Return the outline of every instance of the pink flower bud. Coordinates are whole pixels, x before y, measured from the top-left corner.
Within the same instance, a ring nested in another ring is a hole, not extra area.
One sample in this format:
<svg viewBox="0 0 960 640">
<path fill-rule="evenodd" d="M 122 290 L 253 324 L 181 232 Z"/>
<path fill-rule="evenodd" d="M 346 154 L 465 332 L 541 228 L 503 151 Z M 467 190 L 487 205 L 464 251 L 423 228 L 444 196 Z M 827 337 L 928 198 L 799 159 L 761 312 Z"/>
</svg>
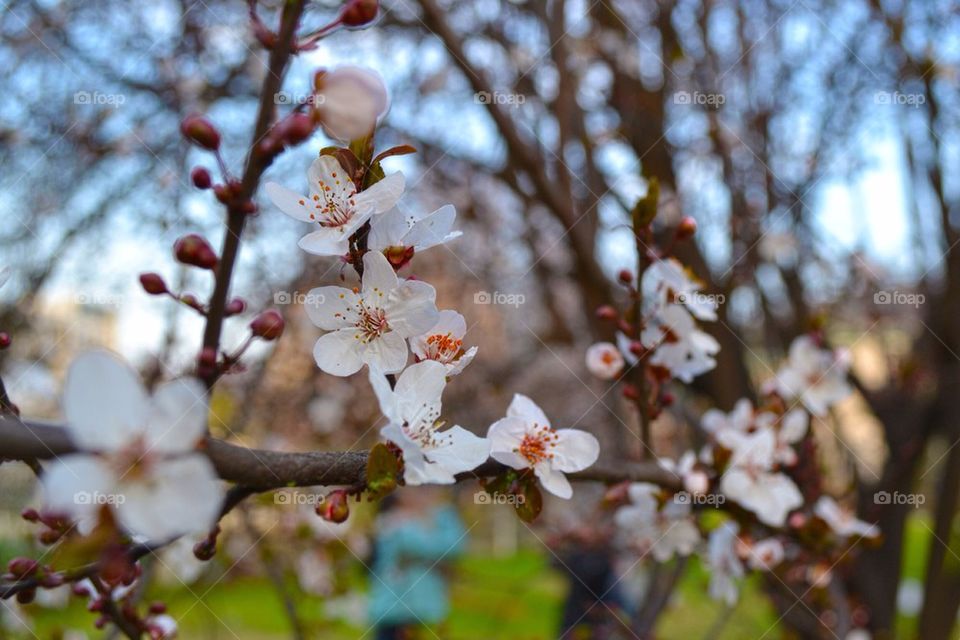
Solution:
<svg viewBox="0 0 960 640">
<path fill-rule="evenodd" d="M 36 522 L 40 520 L 40 516 L 37 510 L 33 508 L 27 508 L 22 510 L 20 516 L 25 520 L 29 522 Z"/>
<path fill-rule="evenodd" d="M 308 139 L 313 133 L 315 129 L 315 122 L 311 116 L 303 113 L 294 113 L 289 116 L 279 125 L 281 137 L 285 146 L 294 146 Z"/>
<path fill-rule="evenodd" d="M 328 494 L 322 503 L 317 505 L 316 512 L 325 520 L 336 523 L 341 523 L 347 520 L 349 516 L 349 505 L 347 492 L 343 490 L 335 490 Z"/>
<path fill-rule="evenodd" d="M 218 149 L 220 145 L 220 135 L 218 131 L 211 122 L 202 116 L 196 115 L 190 115 L 181 122 L 181 133 L 192 143 L 200 147 L 210 151 L 214 151 Z"/>
<path fill-rule="evenodd" d="M 191 172 L 191 178 L 192 182 L 196 188 L 203 190 L 210 188 L 212 184 L 212 179 L 208 170 L 203 167 L 195 167 Z"/>
<path fill-rule="evenodd" d="M 217 255 L 205 238 L 197 234 L 189 234 L 178 239 L 174 246 L 174 253 L 176 258 L 179 262 L 200 268 L 213 270 L 216 266 L 218 261 Z"/>
<path fill-rule="evenodd" d="M 139 277 L 140 282 L 145 292 L 151 295 L 162 295 L 168 293 L 168 289 L 163 279 L 159 274 L 153 273 L 142 273 Z"/>
<path fill-rule="evenodd" d="M 618 312 L 613 306 L 609 305 L 604 305 L 597 308 L 596 313 L 596 317 L 601 320 L 616 320 L 619 316 Z"/>
<path fill-rule="evenodd" d="M 245 301 L 240 298 L 233 298 L 225 307 L 225 313 L 229 316 L 236 315 L 244 312 L 247 306 Z"/>
<path fill-rule="evenodd" d="M 379 6 L 378 0 L 348 0 L 344 6 L 340 16 L 340 20 L 343 25 L 350 27 L 358 27 L 366 25 L 375 20 L 378 14 Z"/>
<path fill-rule="evenodd" d="M 282 335 L 285 325 L 282 315 L 276 309 L 268 309 L 257 316 L 250 324 L 250 328 L 253 335 L 268 341 L 276 340 Z"/>
<path fill-rule="evenodd" d="M 9 560 L 7 567 L 8 572 L 16 579 L 22 579 L 33 575 L 40 566 L 35 560 L 25 557 L 17 557 Z"/>
<path fill-rule="evenodd" d="M 6 332 L 0 332 L 0 350 L 8 348 L 12 343 L 12 339 L 10 335 Z"/>
</svg>

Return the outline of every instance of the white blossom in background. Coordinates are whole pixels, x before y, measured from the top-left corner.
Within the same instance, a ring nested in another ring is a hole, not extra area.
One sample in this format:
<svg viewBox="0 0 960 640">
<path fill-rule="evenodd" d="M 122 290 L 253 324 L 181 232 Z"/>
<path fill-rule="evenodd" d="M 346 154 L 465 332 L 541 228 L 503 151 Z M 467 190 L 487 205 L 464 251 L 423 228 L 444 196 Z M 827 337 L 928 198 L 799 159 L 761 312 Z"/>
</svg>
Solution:
<svg viewBox="0 0 960 640">
<path fill-rule="evenodd" d="M 441 396 L 446 383 L 446 369 L 442 364 L 429 360 L 414 364 L 404 370 L 393 389 L 382 372 L 374 368 L 370 369 L 370 380 L 379 402 L 382 413 L 388 418 L 389 424 L 381 429 L 381 435 L 401 448 L 404 460 L 404 480 L 410 485 L 433 484 L 453 484 L 457 473 L 472 470 L 487 460 L 490 449 L 488 441 L 458 426 L 441 431 L 438 424 L 441 408 Z"/>
<path fill-rule="evenodd" d="M 745 554 L 749 565 L 751 569 L 765 571 L 769 571 L 773 569 L 783 561 L 785 555 L 785 551 L 782 543 L 777 538 L 768 538 L 746 546 Z"/>
<path fill-rule="evenodd" d="M 689 383 L 697 376 L 713 369 L 717 364 L 713 356 L 720 351 L 720 345 L 713 337 L 699 329 L 691 314 L 680 304 L 671 304 L 658 311 L 656 315 L 649 319 L 641 334 L 641 342 L 646 348 L 655 350 L 649 362 L 669 369 L 674 376 L 684 382 Z"/>
<path fill-rule="evenodd" d="M 410 338 L 410 348 L 419 361 L 432 360 L 445 365 L 447 377 L 459 374 L 475 358 L 479 348 L 475 346 L 463 350 L 463 339 L 467 331 L 466 322 L 463 316 L 454 310 L 441 310 L 439 314 L 436 324 L 424 333 Z"/>
<path fill-rule="evenodd" d="M 266 183 L 264 190 L 275 206 L 287 215 L 299 221 L 316 224 L 318 228 L 300 239 L 299 246 L 308 253 L 324 256 L 342 256 L 349 251 L 349 237 L 371 218 L 387 211 L 396 205 L 404 190 L 404 178 L 401 172 L 392 173 L 359 193 L 356 186 L 336 158 L 330 155 L 323 155 L 313 161 L 308 172 L 308 195 L 302 195 L 274 182 Z"/>
<path fill-rule="evenodd" d="M 489 427 L 490 455 L 497 461 L 518 470 L 532 468 L 544 489 L 559 497 L 569 499 L 572 495 L 572 487 L 564 474 L 580 471 L 592 465 L 599 457 L 599 443 L 593 435 L 585 431 L 573 429 L 553 429 L 541 408 L 529 398 L 520 394 L 515 394 L 505 416 Z"/>
<path fill-rule="evenodd" d="M 700 534 L 692 518 L 690 501 L 680 501 L 674 498 L 668 500 L 661 508 L 658 504 L 657 495 L 660 491 L 659 486 L 649 483 L 632 483 L 628 488 L 630 504 L 621 507 L 614 513 L 614 521 L 630 545 L 645 553 L 649 552 L 659 562 L 664 562 L 676 555 L 686 556 L 692 553 L 701 540 Z"/>
<path fill-rule="evenodd" d="M 78 518 L 81 531 L 91 531 L 99 508 L 110 504 L 120 525 L 129 532 L 150 541 L 164 541 L 175 536 L 209 530 L 217 520 L 223 496 L 221 484 L 208 458 L 194 450 L 204 436 L 208 412 L 205 387 L 195 378 L 182 378 L 163 384 L 149 397 L 136 372 L 111 354 L 97 350 L 80 356 L 70 365 L 62 400 L 67 430 L 79 449 L 90 452 L 59 457 L 43 472 L 42 481 L 45 509 Z"/>
<path fill-rule="evenodd" d="M 6 283 L 8 281 L 11 274 L 11 270 L 9 266 L 0 267 L 0 288 L 2 288 Z"/>
<path fill-rule="evenodd" d="M 310 291 L 304 308 L 314 325 L 329 332 L 318 340 L 313 351 L 319 369 L 333 375 L 348 376 L 358 371 L 365 364 L 386 373 L 396 373 L 403 369 L 408 359 L 408 348 L 406 339 L 424 333 L 436 323 L 439 315 L 435 305 L 436 290 L 424 281 L 400 280 L 385 257 L 380 252 L 367 252 L 363 258 L 364 267 L 362 285 L 359 291 L 336 286 L 319 287 Z"/>
<path fill-rule="evenodd" d="M 717 303 L 714 298 L 701 294 L 702 285 L 689 276 L 683 265 L 673 257 L 654 261 L 645 271 L 641 285 L 645 308 L 666 308 L 675 304 L 680 304 L 686 307 L 698 320 L 716 321 L 717 317 L 716 311 Z"/>
<path fill-rule="evenodd" d="M 624 358 L 617 346 L 607 342 L 598 342 L 588 348 L 585 359 L 587 368 L 590 373 L 601 380 L 613 380 L 622 372 L 625 363 Z"/>
<path fill-rule="evenodd" d="M 368 238 L 368 249 L 376 251 L 402 250 L 411 249 L 418 253 L 435 246 L 449 242 L 461 236 L 462 232 L 452 230 L 456 215 L 454 205 L 448 204 L 426 215 L 406 213 L 397 206 L 383 214 L 374 218 Z"/>
<path fill-rule="evenodd" d="M 720 489 L 722 493 L 745 508 L 755 513 L 760 521 L 774 527 L 783 527 L 789 512 L 803 505 L 803 497 L 796 485 L 788 476 L 775 471 L 776 436 L 772 429 L 764 428 L 749 434 L 726 431 L 722 444 L 732 451 L 731 461 L 720 482 Z"/>
<path fill-rule="evenodd" d="M 732 411 L 728 414 L 718 409 L 708 409 L 701 418 L 701 427 L 708 433 L 716 438 L 722 433 L 726 431 L 745 433 L 752 427 L 754 419 L 754 409 L 750 399 L 742 398 L 736 402 Z"/>
<path fill-rule="evenodd" d="M 846 509 L 829 496 L 821 496 L 814 506 L 814 514 L 826 523 L 837 536 L 846 538 L 851 536 L 870 537 L 877 537 L 880 533 L 879 527 L 863 521 L 856 518 L 852 511 Z"/>
<path fill-rule="evenodd" d="M 738 582 L 745 574 L 744 566 L 737 552 L 739 526 L 734 521 L 726 521 L 710 532 L 707 545 L 707 564 L 710 570 L 709 594 L 714 599 L 724 602 L 731 607 L 735 605 L 739 596 L 739 589 Z"/>
<path fill-rule="evenodd" d="M 852 390 L 847 380 L 848 364 L 846 353 L 837 354 L 829 350 L 821 349 L 811 337 L 805 335 L 797 338 L 791 345 L 787 362 L 776 374 L 776 389 L 784 398 L 800 400 L 810 412 L 818 416 L 824 416 L 832 405 L 849 395 Z"/>
<path fill-rule="evenodd" d="M 761 413 L 761 417 L 771 416 L 762 420 L 758 417 L 758 423 L 768 419 L 771 426 L 776 425 L 776 447 L 774 457 L 776 462 L 789 466 L 796 465 L 798 457 L 794 446 L 804 438 L 808 430 L 809 422 L 809 416 L 805 410 L 797 408 L 789 411 L 778 419 L 775 415 L 767 412 Z"/>
<path fill-rule="evenodd" d="M 639 358 L 630 350 L 633 340 L 621 331 L 616 332 L 616 344 L 626 363 L 631 366 L 635 366 L 639 362 Z"/>
<path fill-rule="evenodd" d="M 709 488 L 709 478 L 705 472 L 695 468 L 697 457 L 694 451 L 688 450 L 676 462 L 668 458 L 660 458 L 656 461 L 660 467 L 681 478 L 686 491 L 695 495 L 705 494 Z"/>
<path fill-rule="evenodd" d="M 350 65 L 346 65 L 324 73 L 320 79 L 314 99 L 315 107 L 320 117 L 324 130 L 330 137 L 346 143 L 366 136 L 372 132 L 379 118 L 387 111 L 389 104 L 388 92 L 380 75 L 371 69 Z"/>
</svg>

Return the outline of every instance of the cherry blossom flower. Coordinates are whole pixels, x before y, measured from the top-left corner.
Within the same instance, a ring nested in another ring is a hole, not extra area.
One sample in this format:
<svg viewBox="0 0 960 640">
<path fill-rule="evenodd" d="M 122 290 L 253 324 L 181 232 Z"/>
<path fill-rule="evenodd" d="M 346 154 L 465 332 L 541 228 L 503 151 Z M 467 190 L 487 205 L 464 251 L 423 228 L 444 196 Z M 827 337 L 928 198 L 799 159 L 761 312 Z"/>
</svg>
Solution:
<svg viewBox="0 0 960 640">
<path fill-rule="evenodd" d="M 680 458 L 677 462 L 667 458 L 659 458 L 657 462 L 659 466 L 679 477 L 683 482 L 685 490 L 690 493 L 696 495 L 701 495 L 706 493 L 709 488 L 709 479 L 706 473 L 700 470 L 694 469 L 697 462 L 697 455 L 691 450 L 687 450 Z"/>
<path fill-rule="evenodd" d="M 814 514 L 825 522 L 837 535 L 844 538 L 852 536 L 869 537 L 877 537 L 880 533 L 880 529 L 875 525 L 857 519 L 852 512 L 844 508 L 829 496 L 821 496 L 814 506 Z"/>
<path fill-rule="evenodd" d="M 748 564 L 752 569 L 765 571 L 769 571 L 773 569 L 783 561 L 785 553 L 783 545 L 777 538 L 768 538 L 759 541 L 751 545 L 746 545 L 746 554 Z"/>
<path fill-rule="evenodd" d="M 120 525 L 130 533 L 157 542 L 183 534 L 209 530 L 216 521 L 221 506 L 222 488 L 209 459 L 193 450 L 206 431 L 208 408 L 204 386 L 194 378 L 181 378 L 161 385 L 150 398 L 135 371 L 110 353 L 95 351 L 79 356 L 69 368 L 63 399 L 66 427 L 77 446 L 91 454 L 73 454 L 59 458 L 47 468 L 41 479 L 46 509 L 78 518 L 80 531 L 91 531 L 98 511 L 106 503 L 112 508 Z"/>
<path fill-rule="evenodd" d="M 402 173 L 398 172 L 388 175 L 363 191 L 357 192 L 356 186 L 335 157 L 323 154 L 312 163 L 308 172 L 309 194 L 305 196 L 273 182 L 267 183 L 264 188 L 273 203 L 285 214 L 299 221 L 314 223 L 319 228 L 300 239 L 299 246 L 309 253 L 324 256 L 341 256 L 349 250 L 349 237 L 373 216 L 381 214 L 392 208 L 403 194 L 404 180 Z"/>
<path fill-rule="evenodd" d="M 771 428 L 764 428 L 748 434 L 729 431 L 725 433 L 723 445 L 732 451 L 730 465 L 720 480 L 720 491 L 747 509 L 755 513 L 760 521 L 774 527 L 783 527 L 789 512 L 803 504 L 803 496 L 792 480 L 784 474 L 773 471 L 775 460 L 776 436 Z"/>
<path fill-rule="evenodd" d="M 848 362 L 845 354 L 836 354 L 832 351 L 821 349 L 809 335 L 797 337 L 791 345 L 787 362 L 778 372 L 776 378 L 776 387 L 778 392 L 787 399 L 799 398 L 810 412 L 818 416 L 824 416 L 831 405 L 841 400 L 851 393 L 851 388 L 847 381 Z"/>
<path fill-rule="evenodd" d="M 690 555 L 700 541 L 700 533 L 692 519 L 690 502 L 671 499 L 659 508 L 656 494 L 661 490 L 658 486 L 648 483 L 632 483 L 628 488 L 630 504 L 619 508 L 614 515 L 614 521 L 629 543 L 644 553 L 650 552 L 658 562 L 664 562 L 676 555 Z"/>
<path fill-rule="evenodd" d="M 461 236 L 463 232 L 451 230 L 457 214 L 453 205 L 448 204 L 424 216 L 403 212 L 399 207 L 395 207 L 374 219 L 368 239 L 368 248 L 377 251 L 403 250 L 412 249 L 416 252 L 421 252 L 427 249 L 453 240 Z"/>
<path fill-rule="evenodd" d="M 735 605 L 739 596 L 739 589 L 737 581 L 745 575 L 745 569 L 736 550 L 738 538 L 739 525 L 732 521 L 726 521 L 710 532 L 707 545 L 707 563 L 710 569 L 709 595 L 714 599 L 722 601 L 731 607 Z"/>
<path fill-rule="evenodd" d="M 324 129 L 329 136 L 340 141 L 347 142 L 369 135 L 373 130 L 379 118 L 387 111 L 389 104 L 388 92 L 380 75 L 371 69 L 348 65 L 324 73 L 319 77 L 318 86 L 314 101 Z"/>
<path fill-rule="evenodd" d="M 360 291 L 334 286 L 319 287 L 310 291 L 305 308 L 312 322 L 320 328 L 329 332 L 318 340 L 314 349 L 314 356 L 320 369 L 333 375 L 350 376 L 366 364 L 385 373 L 396 373 L 403 369 L 407 362 L 408 350 L 406 339 L 423 333 L 436 324 L 438 317 L 435 301 L 436 293 L 433 287 L 425 282 L 399 279 L 382 253 L 370 251 L 363 256 L 364 271 Z"/>
<path fill-rule="evenodd" d="M 624 365 L 624 358 L 619 349 L 614 345 L 608 342 L 600 342 L 589 347 L 586 353 L 586 364 L 587 368 L 591 374 L 602 380 L 608 380 L 615 379 L 623 369 Z"/>
<path fill-rule="evenodd" d="M 430 360 L 436 361 L 446 366 L 446 373 L 448 377 L 459 374 L 474 359 L 479 349 L 475 346 L 463 350 L 463 339 L 467 330 L 466 323 L 464 317 L 456 311 L 448 310 L 441 310 L 436 324 L 424 333 L 410 338 L 410 347 L 417 359 L 421 361 Z"/>
<path fill-rule="evenodd" d="M 776 461 L 787 466 L 794 466 L 798 460 L 797 453 L 793 446 L 802 440 L 807 433 L 809 422 L 809 416 L 805 410 L 797 408 L 789 411 L 780 418 L 768 412 L 761 413 L 757 421 L 769 420 L 771 425 L 775 424 L 779 427 L 776 432 L 776 447 L 774 455 Z"/>
<path fill-rule="evenodd" d="M 553 429 L 543 411 L 529 398 L 520 394 L 515 394 L 505 417 L 491 425 L 488 432 L 491 448 L 491 456 L 496 460 L 515 469 L 532 468 L 544 488 L 558 497 L 569 499 L 572 495 L 572 487 L 564 474 L 586 469 L 596 461 L 599 455 L 599 443 L 592 434 L 576 429 Z"/>
<path fill-rule="evenodd" d="M 487 460 L 490 449 L 488 441 L 456 425 L 441 432 L 438 421 L 441 409 L 441 396 L 446 383 L 446 367 L 435 361 L 427 360 L 405 368 L 392 390 L 382 371 L 371 368 L 370 380 L 378 399 L 382 413 L 388 418 L 389 424 L 381 430 L 381 435 L 401 448 L 404 459 L 404 480 L 410 485 L 455 483 L 455 474 L 473 469 Z"/>
<path fill-rule="evenodd" d="M 754 416 L 754 409 L 750 399 L 742 398 L 736 402 L 732 411 L 728 414 L 718 409 L 708 409 L 701 418 L 701 425 L 704 430 L 716 438 L 720 434 L 725 431 L 741 432 L 745 433 L 752 427 Z"/>
<path fill-rule="evenodd" d="M 676 304 L 683 304 L 697 319 L 713 321 L 717 319 L 716 310 L 717 304 L 715 299 L 700 293 L 702 285 L 688 276 L 682 264 L 673 257 L 654 261 L 645 271 L 641 285 L 646 307 L 664 308 Z"/>
<path fill-rule="evenodd" d="M 641 341 L 646 348 L 656 349 L 649 363 L 669 369 L 674 376 L 686 383 L 692 382 L 693 378 L 716 367 L 716 361 L 713 357 L 720 349 L 720 345 L 713 337 L 699 329 L 690 313 L 682 305 L 672 304 L 659 311 L 648 323 L 641 334 Z"/>
</svg>

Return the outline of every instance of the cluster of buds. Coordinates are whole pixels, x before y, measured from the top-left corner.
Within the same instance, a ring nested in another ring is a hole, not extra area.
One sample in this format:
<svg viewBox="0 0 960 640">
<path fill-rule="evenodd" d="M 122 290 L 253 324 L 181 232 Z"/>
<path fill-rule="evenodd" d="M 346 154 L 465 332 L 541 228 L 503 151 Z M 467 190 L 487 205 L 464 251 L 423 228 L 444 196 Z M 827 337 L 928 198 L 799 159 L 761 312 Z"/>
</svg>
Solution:
<svg viewBox="0 0 960 640">
<path fill-rule="evenodd" d="M 39 540 L 42 544 L 51 545 L 57 542 L 64 536 L 74 529 L 73 522 L 68 518 L 60 514 L 49 513 L 47 512 L 41 513 L 32 508 L 26 508 L 21 513 L 21 517 L 28 522 L 35 523 L 39 523 L 47 528 L 40 532 L 39 536 Z"/>
<path fill-rule="evenodd" d="M 270 161 L 285 149 L 298 145 L 310 138 L 316 130 L 317 122 L 315 115 L 312 111 L 307 113 L 295 111 L 275 124 L 257 146 L 257 151 Z"/>
</svg>

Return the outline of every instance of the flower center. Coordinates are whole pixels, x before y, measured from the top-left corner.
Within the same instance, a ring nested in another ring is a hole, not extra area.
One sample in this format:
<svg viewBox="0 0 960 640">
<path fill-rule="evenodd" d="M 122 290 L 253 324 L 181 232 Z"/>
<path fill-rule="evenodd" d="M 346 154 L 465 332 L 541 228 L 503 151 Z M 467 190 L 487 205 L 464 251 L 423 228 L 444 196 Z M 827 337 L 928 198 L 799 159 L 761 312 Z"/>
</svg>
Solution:
<svg viewBox="0 0 960 640">
<path fill-rule="evenodd" d="M 349 223 L 356 213 L 354 197 L 356 194 L 356 190 L 351 191 L 345 198 L 338 197 L 331 186 L 322 179 L 318 179 L 320 193 L 312 196 L 315 212 L 310 214 L 310 218 L 318 223 L 321 227 L 330 228 L 340 228 Z M 334 186 L 339 187 L 341 182 L 337 177 L 337 173 L 331 173 L 334 180 Z M 300 199 L 300 204 L 305 206 L 305 201 Z"/>
<path fill-rule="evenodd" d="M 426 341 L 426 355 L 428 359 L 439 361 L 444 363 L 448 363 L 458 358 L 462 352 L 462 340 L 454 338 L 450 333 L 430 335 Z"/>
<path fill-rule="evenodd" d="M 547 426 L 539 426 L 535 424 L 533 427 L 524 437 L 518 448 L 513 451 L 524 457 L 532 466 L 542 461 L 553 458 L 554 454 L 550 452 L 551 448 L 555 447 L 559 437 L 554 430 Z"/>
<path fill-rule="evenodd" d="M 361 303 L 359 317 L 355 327 L 360 331 L 355 338 L 363 342 L 367 343 L 382 336 L 385 333 L 391 330 L 384 310 L 376 307 L 369 308 Z"/>
</svg>

